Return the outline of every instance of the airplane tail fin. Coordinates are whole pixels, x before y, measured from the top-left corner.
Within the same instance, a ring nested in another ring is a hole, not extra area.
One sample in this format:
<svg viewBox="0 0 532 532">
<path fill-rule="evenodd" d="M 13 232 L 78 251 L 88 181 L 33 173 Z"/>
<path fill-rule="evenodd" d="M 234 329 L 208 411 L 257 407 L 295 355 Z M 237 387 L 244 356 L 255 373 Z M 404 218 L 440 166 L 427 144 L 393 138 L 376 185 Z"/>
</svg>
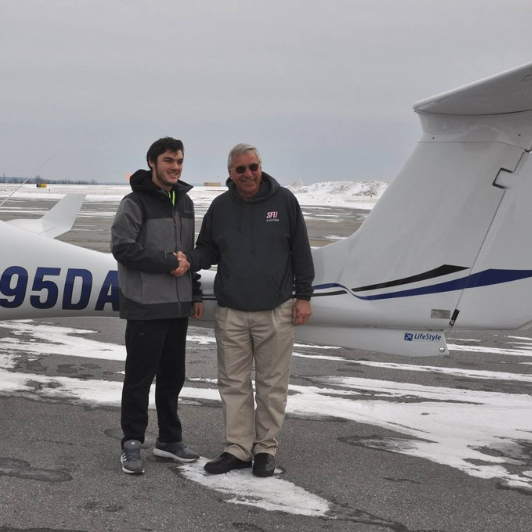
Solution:
<svg viewBox="0 0 532 532">
<path fill-rule="evenodd" d="M 73 226 L 82 204 L 85 198 L 85 194 L 67 194 L 50 210 L 43 216 L 38 219 L 13 219 L 6 222 L 10 224 L 31 232 L 50 238 L 54 238 L 69 231 Z"/>
<path fill-rule="evenodd" d="M 423 135 L 413 152 L 358 231 L 343 241 L 314 250 L 316 271 L 313 319 L 321 326 L 298 328 L 298 337 L 312 341 L 336 337 L 336 344 L 399 354 L 427 355 L 447 352 L 443 331 L 451 329 L 516 329 L 532 326 L 532 248 L 530 244 L 532 184 L 532 63 L 418 103 L 414 107 L 421 120 Z"/>
</svg>

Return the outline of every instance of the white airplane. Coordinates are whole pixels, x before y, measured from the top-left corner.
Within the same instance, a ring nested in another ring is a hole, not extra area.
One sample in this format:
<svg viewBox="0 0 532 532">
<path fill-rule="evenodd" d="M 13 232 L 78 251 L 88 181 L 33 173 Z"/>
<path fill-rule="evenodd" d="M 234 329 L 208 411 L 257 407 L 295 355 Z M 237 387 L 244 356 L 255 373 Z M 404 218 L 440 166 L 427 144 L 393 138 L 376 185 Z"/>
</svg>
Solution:
<svg viewBox="0 0 532 532">
<path fill-rule="evenodd" d="M 486 329 L 511 330 L 532 327 L 532 159 L 532 63 L 454 90 L 420 102 L 413 107 L 420 117 L 423 134 L 416 148 L 358 231 L 349 238 L 313 251 L 316 270 L 313 316 L 307 325 L 297 328 L 298 340 L 410 356 L 447 354 L 445 331 Z M 77 200 L 67 196 L 41 220 L 0 222 L 0 240 L 3 250 L 0 260 L 0 320 L 60 316 L 117 316 L 119 291 L 116 263 L 111 255 L 84 249 L 49 238 L 67 231 L 74 223 Z M 215 272 L 201 271 L 206 310 L 204 320 L 193 325 L 213 326 L 214 295 L 212 289 Z"/>
</svg>

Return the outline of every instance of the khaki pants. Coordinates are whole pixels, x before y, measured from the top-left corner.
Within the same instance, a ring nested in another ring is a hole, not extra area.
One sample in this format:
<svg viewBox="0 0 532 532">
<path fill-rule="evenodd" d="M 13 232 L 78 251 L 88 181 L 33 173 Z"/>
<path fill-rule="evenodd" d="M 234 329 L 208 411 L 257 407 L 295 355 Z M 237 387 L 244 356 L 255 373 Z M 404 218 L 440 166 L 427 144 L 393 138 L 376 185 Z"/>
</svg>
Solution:
<svg viewBox="0 0 532 532">
<path fill-rule="evenodd" d="M 293 348 L 295 328 L 292 322 L 292 312 L 293 303 L 291 299 L 271 311 L 245 312 L 217 306 L 215 313 L 218 362 L 218 386 L 222 402 L 225 428 L 225 450 L 242 460 L 251 460 L 253 455 L 266 452 L 275 455 L 277 448 L 276 438 L 283 424 L 285 413 L 292 352 Z M 254 400 L 252 382 L 252 373 L 253 361 L 255 365 L 256 411 L 254 408 Z"/>
</svg>

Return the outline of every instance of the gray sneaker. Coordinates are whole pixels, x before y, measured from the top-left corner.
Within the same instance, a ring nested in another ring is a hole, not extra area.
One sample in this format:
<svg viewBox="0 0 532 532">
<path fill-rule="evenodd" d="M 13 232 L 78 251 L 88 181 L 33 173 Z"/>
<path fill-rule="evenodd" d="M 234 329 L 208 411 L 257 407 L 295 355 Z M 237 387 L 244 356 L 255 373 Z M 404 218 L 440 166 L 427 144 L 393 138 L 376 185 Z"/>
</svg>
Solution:
<svg viewBox="0 0 532 532">
<path fill-rule="evenodd" d="M 141 455 L 141 442 L 137 440 L 127 440 L 123 445 L 123 450 L 121 458 L 122 469 L 124 473 L 131 474 L 143 474 L 144 470 Z"/>
<path fill-rule="evenodd" d="M 153 454 L 158 457 L 167 458 L 177 461 L 187 463 L 196 461 L 199 457 L 199 455 L 185 446 L 182 442 L 165 443 L 157 439 L 153 450 Z"/>
</svg>

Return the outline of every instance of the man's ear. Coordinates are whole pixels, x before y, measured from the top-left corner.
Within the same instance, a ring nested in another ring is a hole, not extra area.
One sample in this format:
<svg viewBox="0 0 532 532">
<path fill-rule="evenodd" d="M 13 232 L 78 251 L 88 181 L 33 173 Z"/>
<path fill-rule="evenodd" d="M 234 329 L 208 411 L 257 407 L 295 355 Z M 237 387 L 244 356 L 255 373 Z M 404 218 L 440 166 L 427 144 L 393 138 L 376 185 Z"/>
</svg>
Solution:
<svg viewBox="0 0 532 532">
<path fill-rule="evenodd" d="M 153 161 L 150 160 L 148 163 L 150 168 L 153 169 L 154 169 L 155 165 L 153 162 Z"/>
</svg>

